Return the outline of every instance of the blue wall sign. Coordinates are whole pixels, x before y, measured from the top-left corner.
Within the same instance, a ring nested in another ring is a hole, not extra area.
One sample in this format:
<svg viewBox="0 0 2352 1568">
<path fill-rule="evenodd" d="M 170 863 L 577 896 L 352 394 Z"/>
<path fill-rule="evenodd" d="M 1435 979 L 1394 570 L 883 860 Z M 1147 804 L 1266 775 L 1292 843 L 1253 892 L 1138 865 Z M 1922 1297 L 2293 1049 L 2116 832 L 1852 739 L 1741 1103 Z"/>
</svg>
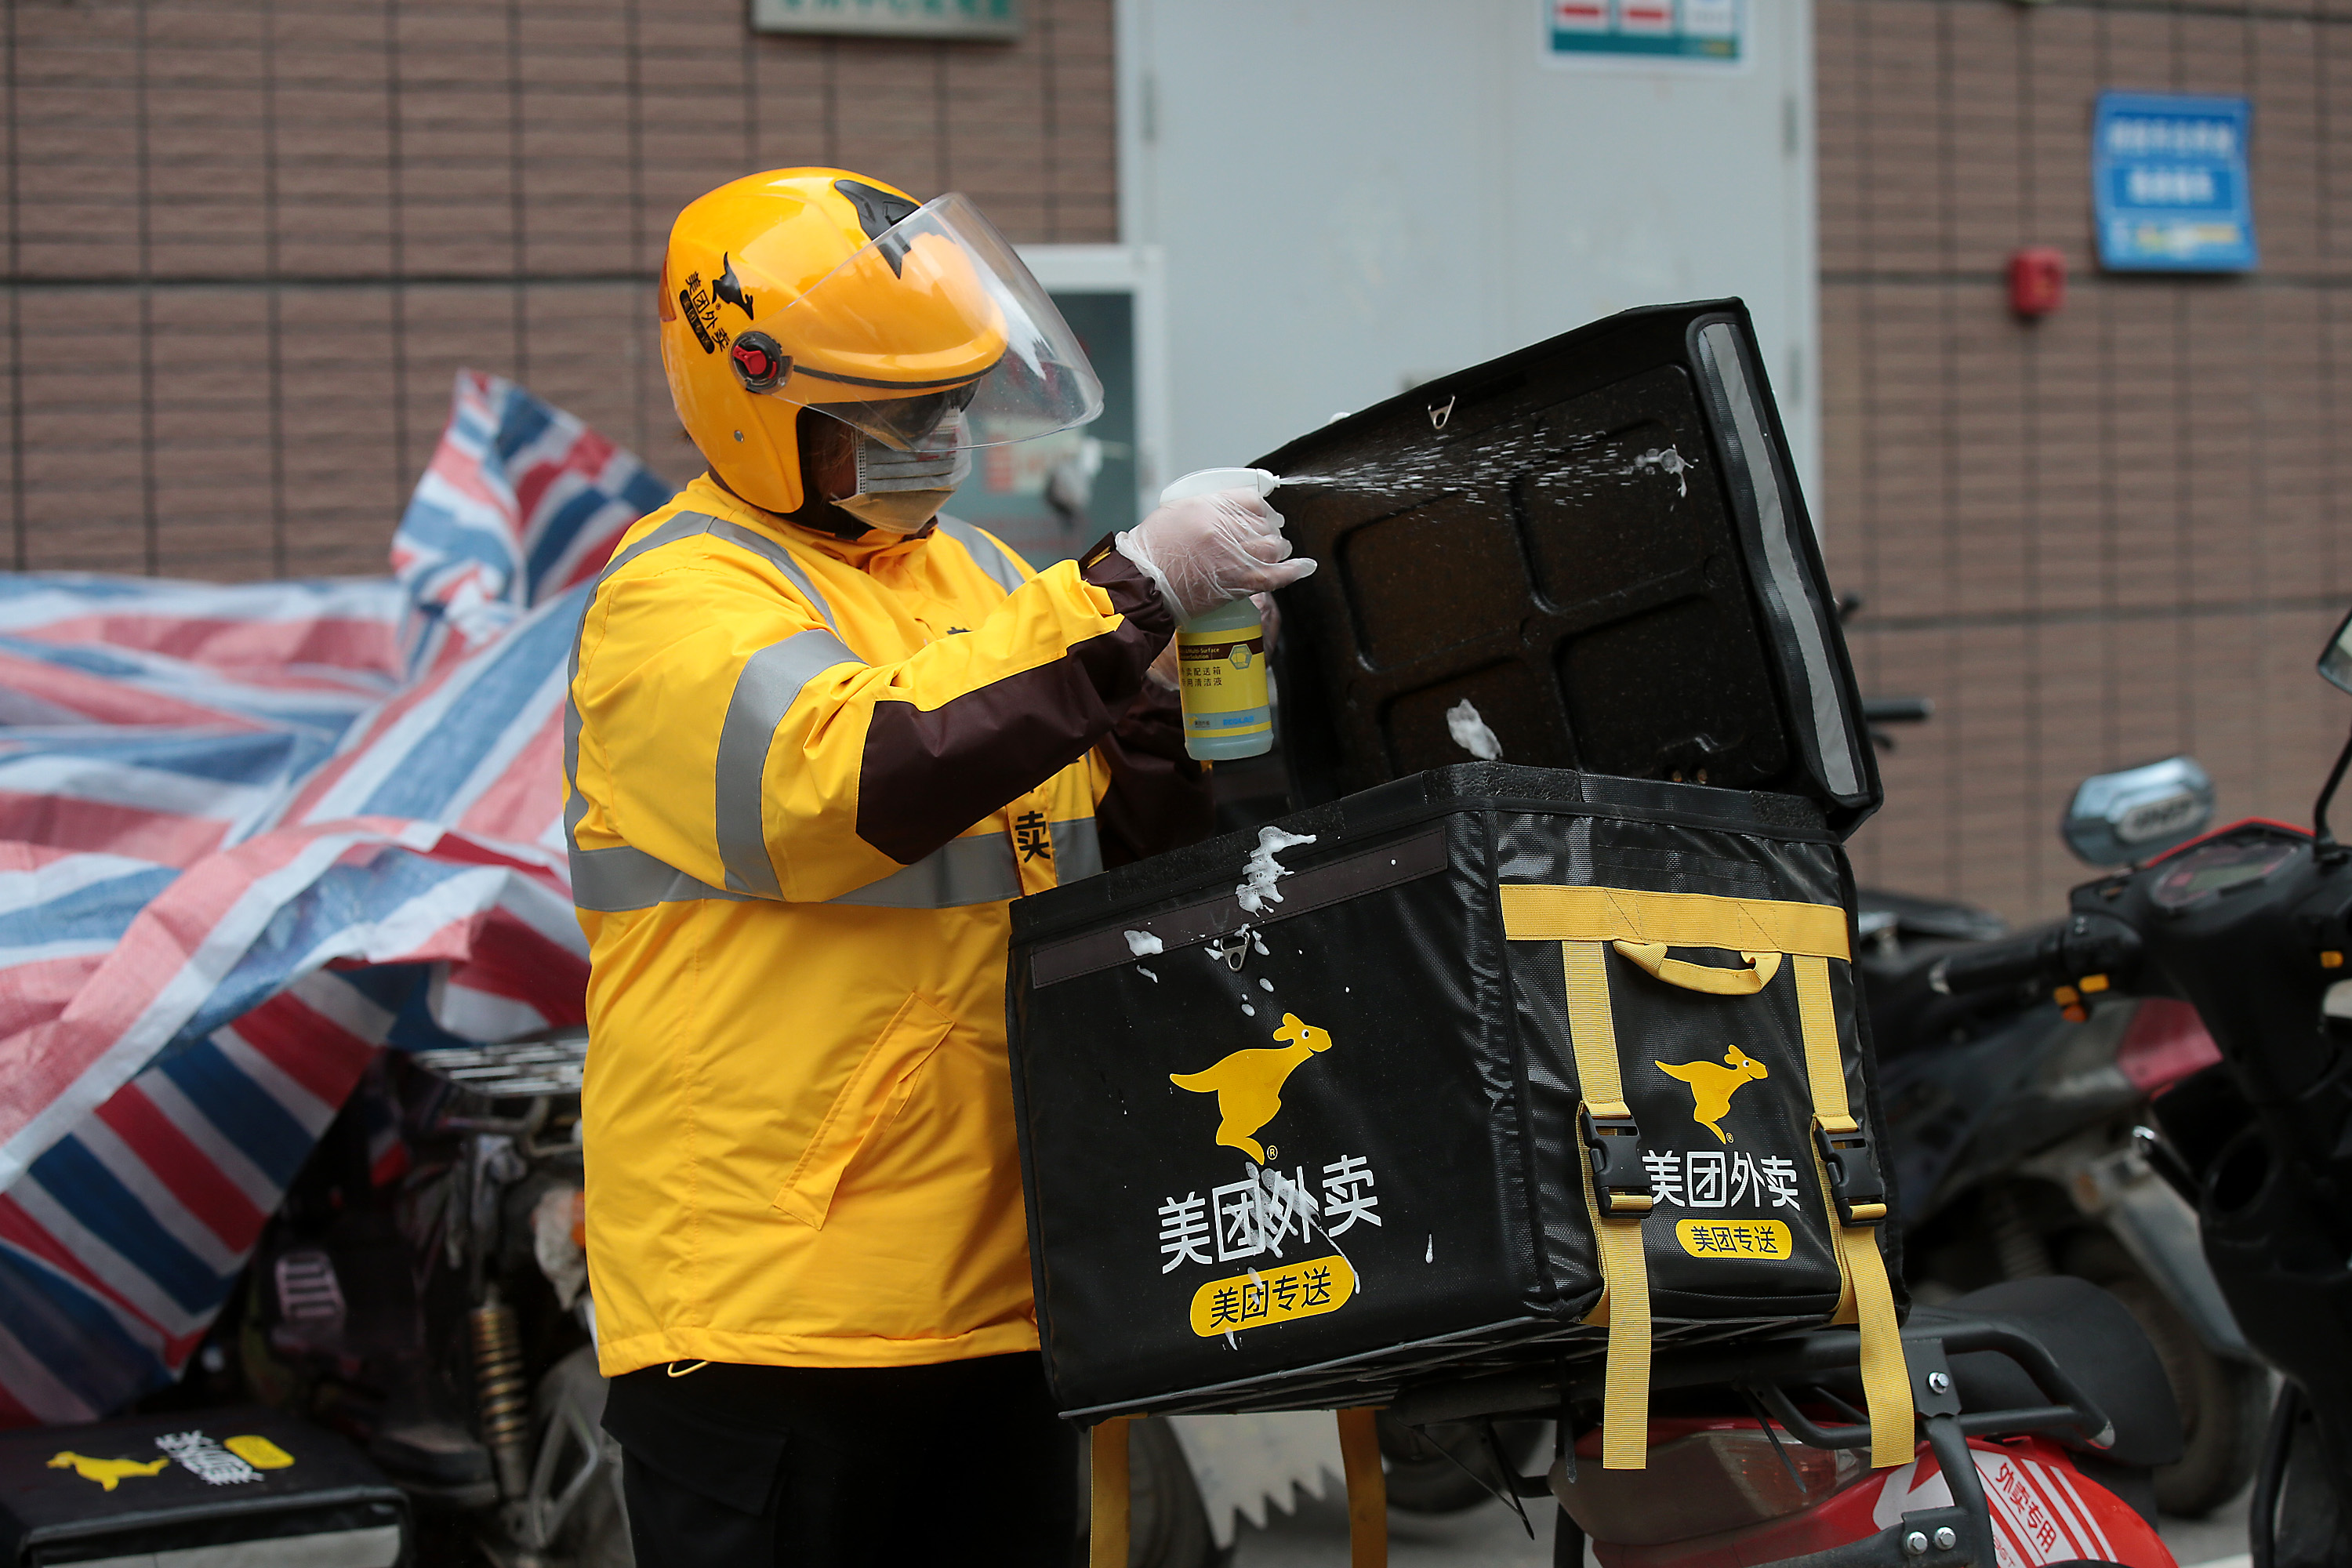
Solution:
<svg viewBox="0 0 2352 1568">
<path fill-rule="evenodd" d="M 2105 92 L 2096 100 L 2092 169 L 2100 260 L 2108 269 L 2223 272 L 2251 271 L 2259 264 L 2246 153 L 2251 105 L 2242 98 Z"/>
</svg>

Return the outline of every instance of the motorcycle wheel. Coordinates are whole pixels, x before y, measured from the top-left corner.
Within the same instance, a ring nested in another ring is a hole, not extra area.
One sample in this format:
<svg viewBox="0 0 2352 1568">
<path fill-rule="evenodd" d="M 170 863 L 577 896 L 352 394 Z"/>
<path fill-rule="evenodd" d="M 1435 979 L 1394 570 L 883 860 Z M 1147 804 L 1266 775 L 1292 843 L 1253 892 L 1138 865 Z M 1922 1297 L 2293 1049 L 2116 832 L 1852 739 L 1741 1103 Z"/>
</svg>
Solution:
<svg viewBox="0 0 2352 1568">
<path fill-rule="evenodd" d="M 1381 1413 L 1377 1422 L 1390 1507 L 1416 1514 L 1440 1515 L 1462 1512 L 1491 1500 L 1504 1489 L 1480 1425 L 1473 1423 L 1435 1423 L 1417 1430 Z M 1524 1473 L 1541 1445 L 1549 1426 L 1545 1421 L 1496 1421 L 1496 1433 L 1504 1454 L 1514 1468 Z"/>
<path fill-rule="evenodd" d="M 2111 1237 L 2097 1235 L 2083 1237 L 2067 1252 L 2068 1271 L 2103 1287 L 2121 1300 L 2150 1339 L 2165 1368 L 2182 1416 L 2184 1447 L 2181 1461 L 2156 1470 L 2153 1484 L 2161 1511 L 2187 1518 L 2200 1518 L 2237 1495 L 2252 1479 L 2261 1453 L 2271 1399 L 2268 1373 L 2259 1366 L 2218 1355 L 2204 1345 L 2188 1321 Z"/>
<path fill-rule="evenodd" d="M 1158 1419 L 1139 1419 L 1129 1426 L 1129 1568 L 1227 1568 L 1237 1547 L 1218 1548 L 1191 1466 L 1172 1429 Z M 1083 1543 L 1090 1490 L 1086 1450 L 1082 1442 L 1079 1470 L 1080 1532 Z"/>
</svg>

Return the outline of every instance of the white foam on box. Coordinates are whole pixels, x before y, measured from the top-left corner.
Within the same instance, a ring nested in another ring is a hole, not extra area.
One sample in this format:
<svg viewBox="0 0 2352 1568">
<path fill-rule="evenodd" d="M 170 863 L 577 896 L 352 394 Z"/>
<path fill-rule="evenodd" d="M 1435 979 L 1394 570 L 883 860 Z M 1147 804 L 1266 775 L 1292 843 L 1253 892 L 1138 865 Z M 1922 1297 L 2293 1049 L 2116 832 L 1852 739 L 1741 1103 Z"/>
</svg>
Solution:
<svg viewBox="0 0 2352 1568">
<path fill-rule="evenodd" d="M 1316 835 L 1293 835 L 1274 826 L 1260 828 L 1257 846 L 1247 858 L 1244 868 L 1244 880 L 1235 889 L 1235 897 L 1244 913 L 1262 914 L 1269 903 L 1283 901 L 1274 884 L 1281 878 L 1291 873 L 1275 858 L 1278 851 L 1316 842 Z"/>
<path fill-rule="evenodd" d="M 1469 700 L 1465 699 L 1446 710 L 1445 716 L 1449 735 L 1456 744 L 1481 761 L 1494 762 L 1501 760 L 1502 751 L 1498 739 Z"/>
</svg>

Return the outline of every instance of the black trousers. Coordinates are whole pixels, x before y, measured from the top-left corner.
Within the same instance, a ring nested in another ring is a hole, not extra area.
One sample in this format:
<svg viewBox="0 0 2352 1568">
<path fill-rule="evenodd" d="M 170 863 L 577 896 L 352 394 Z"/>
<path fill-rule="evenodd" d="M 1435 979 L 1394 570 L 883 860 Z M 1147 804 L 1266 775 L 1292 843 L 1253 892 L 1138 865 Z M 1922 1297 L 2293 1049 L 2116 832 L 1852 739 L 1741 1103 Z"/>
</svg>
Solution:
<svg viewBox="0 0 2352 1568">
<path fill-rule="evenodd" d="M 811 1369 L 711 1363 L 679 1378 L 657 1365 L 614 1380 L 603 1423 L 624 1448 L 624 1489 L 637 1568 L 880 1568 L 950 1563 L 1025 1568 L 1071 1568 L 1079 1551 L 1076 1434 L 1055 1417 L 1034 1352 L 906 1368 Z"/>
</svg>

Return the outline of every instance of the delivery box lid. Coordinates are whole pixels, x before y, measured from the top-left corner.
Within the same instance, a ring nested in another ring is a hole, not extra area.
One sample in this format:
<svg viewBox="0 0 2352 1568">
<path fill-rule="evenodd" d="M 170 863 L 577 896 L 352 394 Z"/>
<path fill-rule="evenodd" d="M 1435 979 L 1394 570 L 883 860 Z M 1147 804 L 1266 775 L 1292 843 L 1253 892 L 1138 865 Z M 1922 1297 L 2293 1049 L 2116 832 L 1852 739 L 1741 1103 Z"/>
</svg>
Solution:
<svg viewBox="0 0 2352 1568">
<path fill-rule="evenodd" d="M 1314 431 L 1255 462 L 1286 479 L 1273 498 L 1297 546 L 1324 569 L 1279 595 L 1286 623 L 1276 654 L 1284 744 L 1297 805 L 1314 805 L 1423 770 L 1486 757 L 1509 763 L 1797 795 L 1815 801 L 1843 835 L 1880 804 L 1880 785 L 1835 608 L 1746 306 L 1727 300 L 1633 310 L 1431 383 Z"/>
</svg>

